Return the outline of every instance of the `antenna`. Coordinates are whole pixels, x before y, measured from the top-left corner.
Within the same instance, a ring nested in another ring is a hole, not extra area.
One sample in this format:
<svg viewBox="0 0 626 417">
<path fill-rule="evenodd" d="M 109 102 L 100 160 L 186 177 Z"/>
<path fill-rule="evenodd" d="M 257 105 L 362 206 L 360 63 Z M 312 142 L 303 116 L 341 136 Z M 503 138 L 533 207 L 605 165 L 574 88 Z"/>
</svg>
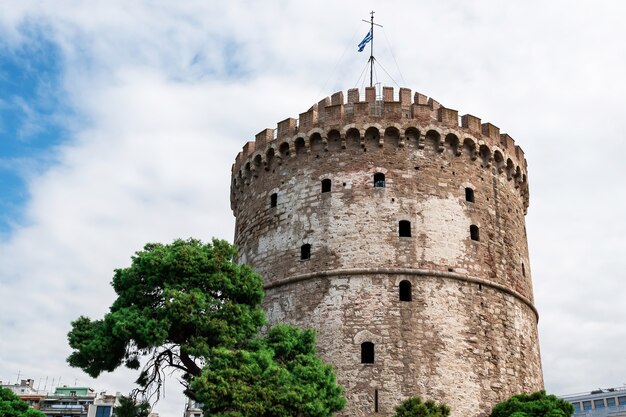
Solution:
<svg viewBox="0 0 626 417">
<path fill-rule="evenodd" d="M 368 62 L 370 63 L 370 87 L 373 87 L 373 69 L 375 58 L 373 53 L 374 35 L 374 26 L 383 27 L 382 25 L 374 23 L 374 11 L 371 11 L 370 14 L 371 16 L 370 21 L 364 20 L 363 21 L 370 24 L 371 28 L 370 29 L 370 34 L 371 38 L 370 43 L 370 57 Z"/>
</svg>

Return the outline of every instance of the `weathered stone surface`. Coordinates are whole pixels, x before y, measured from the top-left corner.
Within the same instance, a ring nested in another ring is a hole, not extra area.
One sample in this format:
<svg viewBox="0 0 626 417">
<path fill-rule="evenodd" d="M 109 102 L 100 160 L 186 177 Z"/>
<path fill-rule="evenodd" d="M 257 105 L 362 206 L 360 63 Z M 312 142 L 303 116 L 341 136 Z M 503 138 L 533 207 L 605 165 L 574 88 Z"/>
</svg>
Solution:
<svg viewBox="0 0 626 417">
<path fill-rule="evenodd" d="M 306 120 L 306 133 L 296 128 L 293 136 L 265 137 L 265 147 L 244 148 L 233 167 L 231 201 L 236 220 L 235 242 L 240 252 L 240 261 L 248 263 L 263 275 L 266 287 L 266 308 L 271 323 L 283 321 L 317 329 L 320 354 L 334 365 L 349 401 L 345 416 L 374 415 L 374 394 L 377 389 L 379 415 L 391 415 L 394 406 L 410 395 L 420 395 L 450 404 L 454 417 L 487 416 L 493 404 L 519 392 L 536 390 L 543 387 L 524 218 L 529 199 L 524 154 L 507 134 L 504 147 L 496 127 L 476 130 L 470 122 L 459 126 L 454 109 L 441 116 L 443 106 L 410 101 L 410 91 L 403 89 L 403 101 L 392 102 L 387 88 L 385 101 L 359 102 L 354 90 L 348 93 L 348 103 L 340 103 L 338 94 L 315 105 L 324 118 Z M 362 365 L 360 348 L 363 341 L 375 344 L 375 363 Z M 405 279 L 412 284 L 411 301 L 399 300 L 399 283 Z M 399 237 L 399 221 L 410 220 L 411 237 Z M 311 244 L 311 259 L 301 260 L 301 245 Z M 430 112 L 411 118 L 414 105 L 420 105 Z M 384 187 L 374 187 L 375 173 L 384 173 Z M 470 238 L 470 225 L 478 226 L 479 241 Z M 321 192 L 324 179 L 331 180 L 331 192 Z M 474 202 L 466 201 L 466 188 L 472 188 Z M 276 193 L 276 207 L 271 207 L 271 195 Z M 320 105 L 342 111 L 321 111 Z"/>
</svg>

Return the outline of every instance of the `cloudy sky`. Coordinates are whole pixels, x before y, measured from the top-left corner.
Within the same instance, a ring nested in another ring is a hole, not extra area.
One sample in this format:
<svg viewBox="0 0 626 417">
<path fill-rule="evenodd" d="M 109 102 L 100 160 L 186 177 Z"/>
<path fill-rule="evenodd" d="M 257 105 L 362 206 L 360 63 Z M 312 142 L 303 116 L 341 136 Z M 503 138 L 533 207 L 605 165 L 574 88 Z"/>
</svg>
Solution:
<svg viewBox="0 0 626 417">
<path fill-rule="evenodd" d="M 624 275 L 626 268 L 626 189 L 621 162 L 626 154 L 626 3 L 620 0 L 430 1 L 188 1 L 178 4 L 168 1 L 50 1 L 0 0 L 0 380 L 14 382 L 18 376 L 44 383 L 89 385 L 99 390 L 129 391 L 133 375 L 123 370 L 94 380 L 64 364 L 69 351 L 66 340 L 71 321 L 82 314 L 101 318 L 115 297 L 109 285 L 113 268 L 127 266 L 131 254 L 150 241 L 168 242 L 178 237 L 232 239 L 234 220 L 229 207 L 229 168 L 242 145 L 263 129 L 306 110 L 326 95 L 356 86 L 368 56 L 356 52 L 356 45 L 368 30 L 362 21 L 373 8 L 384 29 L 377 35 L 378 58 L 391 77 L 379 71 L 379 81 L 419 91 L 464 114 L 471 113 L 509 133 L 527 153 L 531 199 L 527 223 L 546 388 L 557 395 L 626 383 Z M 180 415 L 183 405 L 175 379 L 156 409 L 163 416 Z"/>
</svg>

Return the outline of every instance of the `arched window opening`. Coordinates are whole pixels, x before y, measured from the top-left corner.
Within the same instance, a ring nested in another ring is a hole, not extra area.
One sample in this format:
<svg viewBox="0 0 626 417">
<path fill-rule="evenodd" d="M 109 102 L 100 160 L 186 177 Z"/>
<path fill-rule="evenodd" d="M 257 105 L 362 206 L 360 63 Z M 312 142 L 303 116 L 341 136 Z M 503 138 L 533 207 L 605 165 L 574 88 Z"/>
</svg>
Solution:
<svg viewBox="0 0 626 417">
<path fill-rule="evenodd" d="M 471 225 L 470 228 L 470 235 L 471 239 L 475 241 L 479 241 L 479 230 L 478 226 L 474 225 Z"/>
<path fill-rule="evenodd" d="M 382 173 L 375 173 L 374 176 L 374 187 L 377 188 L 385 188 L 385 175 Z"/>
<path fill-rule="evenodd" d="M 270 199 L 270 207 L 273 208 L 277 206 L 277 193 L 272 193 Z"/>
<path fill-rule="evenodd" d="M 371 342 L 363 342 L 361 345 L 361 363 L 366 364 L 373 364 L 374 362 L 374 344 Z"/>
<path fill-rule="evenodd" d="M 401 220 L 399 223 L 399 236 L 402 237 L 411 237 L 411 225 L 410 221 L 406 220 Z"/>
<path fill-rule="evenodd" d="M 326 193 L 331 191 L 331 180 L 329 179 L 323 179 L 321 183 L 321 191 L 322 193 Z"/>
<path fill-rule="evenodd" d="M 411 282 L 407 280 L 404 280 L 400 282 L 399 287 L 399 297 L 400 301 L 404 301 L 408 302 L 412 301 L 412 286 Z"/>
<path fill-rule="evenodd" d="M 465 197 L 466 201 L 470 202 L 474 202 L 474 191 L 472 188 L 468 187 L 466 188 L 465 189 Z"/>
<path fill-rule="evenodd" d="M 305 244 L 301 246 L 301 260 L 306 260 L 310 259 L 311 253 L 311 245 L 309 244 Z"/>
<path fill-rule="evenodd" d="M 521 263 L 522 275 L 525 277 L 526 276 L 525 267 L 524 263 L 523 262 Z"/>
</svg>

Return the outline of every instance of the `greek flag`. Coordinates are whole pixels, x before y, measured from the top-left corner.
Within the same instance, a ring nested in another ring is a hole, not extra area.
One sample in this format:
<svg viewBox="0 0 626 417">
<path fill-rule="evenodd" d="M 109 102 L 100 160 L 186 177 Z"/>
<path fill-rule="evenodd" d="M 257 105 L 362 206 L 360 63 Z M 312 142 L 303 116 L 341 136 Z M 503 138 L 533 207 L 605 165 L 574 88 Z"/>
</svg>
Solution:
<svg viewBox="0 0 626 417">
<path fill-rule="evenodd" d="M 358 52 L 362 52 L 364 49 L 367 43 L 371 41 L 372 39 L 372 34 L 370 30 L 363 39 L 358 45 Z"/>
</svg>

